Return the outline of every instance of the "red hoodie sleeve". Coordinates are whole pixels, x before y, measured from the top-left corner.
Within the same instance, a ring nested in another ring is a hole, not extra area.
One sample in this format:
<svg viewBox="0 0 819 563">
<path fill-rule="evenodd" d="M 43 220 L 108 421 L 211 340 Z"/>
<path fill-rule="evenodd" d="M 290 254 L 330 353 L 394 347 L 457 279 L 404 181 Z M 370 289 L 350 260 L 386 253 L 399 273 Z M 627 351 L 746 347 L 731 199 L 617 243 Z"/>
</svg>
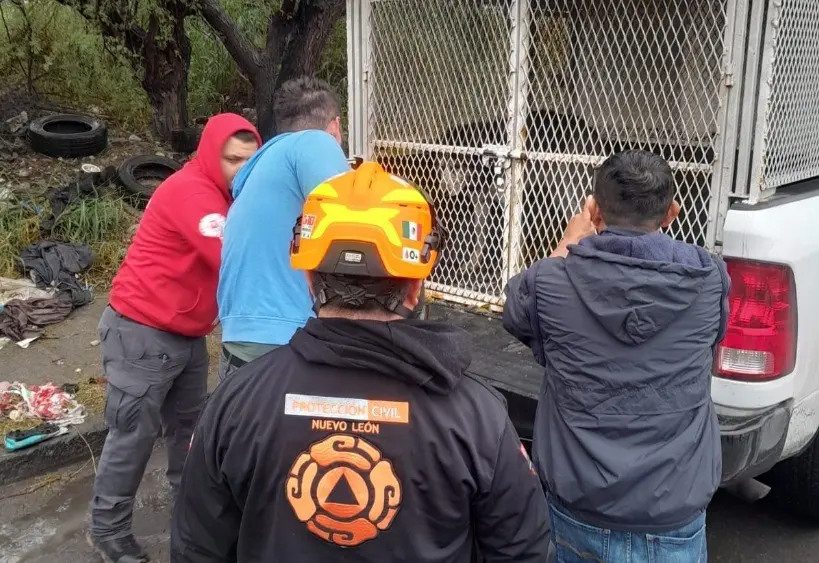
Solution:
<svg viewBox="0 0 819 563">
<path fill-rule="evenodd" d="M 228 205 L 223 199 L 212 193 L 204 192 L 198 192 L 191 195 L 183 201 L 180 201 L 177 208 L 171 211 L 171 220 L 176 223 L 177 230 L 182 236 L 206 261 L 213 268 L 218 271 L 220 267 L 221 257 L 222 240 Z"/>
</svg>

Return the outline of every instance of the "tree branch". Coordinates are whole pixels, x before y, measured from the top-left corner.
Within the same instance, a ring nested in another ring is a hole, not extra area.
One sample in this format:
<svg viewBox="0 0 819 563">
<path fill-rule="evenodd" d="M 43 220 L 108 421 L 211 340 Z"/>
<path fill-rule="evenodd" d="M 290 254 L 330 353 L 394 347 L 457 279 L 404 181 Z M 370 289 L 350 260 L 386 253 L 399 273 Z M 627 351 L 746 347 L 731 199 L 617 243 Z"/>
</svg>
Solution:
<svg viewBox="0 0 819 563">
<path fill-rule="evenodd" d="M 221 38 L 224 45 L 242 72 L 247 75 L 250 80 L 254 82 L 260 67 L 260 53 L 252 43 L 245 38 L 238 26 L 222 7 L 217 0 L 199 0 L 199 11 L 204 19 L 217 35 Z"/>
<path fill-rule="evenodd" d="M 114 1 L 98 0 L 55 0 L 60 4 L 74 8 L 78 13 L 88 20 L 97 22 L 103 36 L 122 41 L 126 49 L 130 53 L 132 65 L 138 70 L 142 54 L 142 48 L 146 32 L 133 22 L 136 18 L 121 2 L 118 6 Z"/>
</svg>

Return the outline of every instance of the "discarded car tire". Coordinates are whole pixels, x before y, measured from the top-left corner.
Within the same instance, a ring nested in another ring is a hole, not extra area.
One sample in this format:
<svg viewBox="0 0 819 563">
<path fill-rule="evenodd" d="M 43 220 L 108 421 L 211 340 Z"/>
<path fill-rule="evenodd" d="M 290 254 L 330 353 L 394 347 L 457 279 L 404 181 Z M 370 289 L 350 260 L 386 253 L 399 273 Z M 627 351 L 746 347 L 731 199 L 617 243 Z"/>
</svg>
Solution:
<svg viewBox="0 0 819 563">
<path fill-rule="evenodd" d="M 118 177 L 120 185 L 129 193 L 145 198 L 150 198 L 158 185 L 174 173 L 182 168 L 181 163 L 168 158 L 151 155 L 141 155 L 127 159 L 119 166 Z"/>
<path fill-rule="evenodd" d="M 52 157 L 76 158 L 95 155 L 103 151 L 107 146 L 108 141 L 107 130 L 105 123 L 94 117 L 70 114 L 60 114 L 40 118 L 32 121 L 29 125 L 27 136 L 29 144 L 34 151 Z"/>
</svg>

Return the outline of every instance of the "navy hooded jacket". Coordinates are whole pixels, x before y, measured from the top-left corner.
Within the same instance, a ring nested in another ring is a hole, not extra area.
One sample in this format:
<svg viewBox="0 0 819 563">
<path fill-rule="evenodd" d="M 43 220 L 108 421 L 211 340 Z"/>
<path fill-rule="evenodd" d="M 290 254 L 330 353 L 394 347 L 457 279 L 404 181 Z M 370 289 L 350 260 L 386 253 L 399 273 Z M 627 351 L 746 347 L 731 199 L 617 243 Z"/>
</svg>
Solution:
<svg viewBox="0 0 819 563">
<path fill-rule="evenodd" d="M 505 329 L 529 346 L 545 371 L 534 431 L 534 459 L 542 482 L 554 501 L 585 522 L 599 527 L 644 533 L 660 533 L 686 526 L 706 508 L 721 480 L 721 454 L 719 426 L 709 391 L 714 347 L 723 338 L 727 317 L 729 279 L 723 261 L 697 246 L 676 241 L 663 234 L 612 228 L 569 247 L 568 257 L 543 259 L 509 281 L 503 320 Z"/>
</svg>

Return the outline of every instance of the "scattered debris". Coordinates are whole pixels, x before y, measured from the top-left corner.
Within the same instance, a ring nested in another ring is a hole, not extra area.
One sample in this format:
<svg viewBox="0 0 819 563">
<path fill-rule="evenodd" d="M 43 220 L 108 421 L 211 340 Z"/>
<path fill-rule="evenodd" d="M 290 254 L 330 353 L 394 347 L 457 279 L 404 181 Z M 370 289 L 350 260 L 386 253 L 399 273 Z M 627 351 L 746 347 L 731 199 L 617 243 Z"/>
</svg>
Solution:
<svg viewBox="0 0 819 563">
<path fill-rule="evenodd" d="M 128 141 L 134 143 L 138 143 L 144 141 L 140 137 L 134 134 L 133 134 L 129 136 Z"/>
<path fill-rule="evenodd" d="M 39 338 L 39 336 L 34 336 L 19 341 L 15 343 L 21 348 L 26 349 L 27 349 L 32 342 Z"/>
<path fill-rule="evenodd" d="M 90 342 L 90 345 L 93 347 L 99 346 L 100 345 L 100 341 L 98 340 L 94 340 Z"/>
<path fill-rule="evenodd" d="M 61 427 L 51 423 L 44 423 L 30 429 L 20 430 L 14 430 L 6 434 L 4 441 L 4 446 L 7 451 L 11 452 L 16 451 L 30 447 L 47 440 L 67 433 L 68 430 L 66 426 Z"/>
<path fill-rule="evenodd" d="M 25 300 L 36 298 L 53 298 L 55 293 L 53 289 L 50 291 L 39 289 L 32 280 L 24 279 L 13 279 L 0 277 L 0 311 L 3 305 L 14 299 Z"/>
<path fill-rule="evenodd" d="M 28 123 L 29 119 L 27 111 L 23 111 L 18 115 L 10 118 L 5 121 L 7 129 L 12 134 L 16 133 L 25 127 Z"/>
<path fill-rule="evenodd" d="M 242 116 L 253 123 L 257 123 L 257 111 L 253 108 L 242 108 L 241 112 Z"/>
<path fill-rule="evenodd" d="M 75 397 L 52 383 L 31 386 L 18 382 L 0 382 L 0 415 L 15 421 L 26 419 L 37 419 L 51 422 L 59 426 L 65 426 L 84 422 L 86 414 L 84 406 L 78 403 Z"/>
</svg>

